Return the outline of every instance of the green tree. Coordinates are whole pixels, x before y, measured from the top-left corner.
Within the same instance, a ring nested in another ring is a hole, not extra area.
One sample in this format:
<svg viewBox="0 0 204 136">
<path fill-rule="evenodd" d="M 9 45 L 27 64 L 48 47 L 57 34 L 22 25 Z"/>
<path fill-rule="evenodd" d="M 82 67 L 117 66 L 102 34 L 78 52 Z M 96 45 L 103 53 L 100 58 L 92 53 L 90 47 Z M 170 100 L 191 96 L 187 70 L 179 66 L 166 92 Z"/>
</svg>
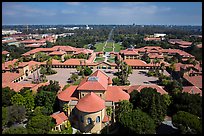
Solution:
<svg viewBox="0 0 204 136">
<path fill-rule="evenodd" d="M 75 82 L 78 78 L 78 75 L 76 74 L 72 74 L 70 78 L 71 80 Z"/>
<path fill-rule="evenodd" d="M 118 105 L 115 110 L 116 120 L 116 121 L 122 116 L 123 116 L 124 113 L 131 112 L 133 108 L 133 104 L 126 100 L 122 100 L 124 101 L 120 101 L 118 104 Z"/>
<path fill-rule="evenodd" d="M 52 128 L 53 126 L 54 128 L 54 122 L 52 121 L 52 117 L 44 115 L 38 115 L 33 117 L 28 121 L 27 130 L 28 128 L 28 133 L 31 134 L 47 134 Z"/>
<path fill-rule="evenodd" d="M 42 91 L 38 92 L 35 98 L 35 102 L 36 106 L 44 106 L 47 110 L 48 113 L 46 114 L 50 114 L 53 113 L 54 109 L 53 110 L 56 99 L 56 94 L 52 92 L 49 92 L 41 90 Z"/>
<path fill-rule="evenodd" d="M 143 88 L 140 92 L 140 93 L 133 91 L 130 95 L 130 102 L 132 102 L 134 106 L 134 108 L 140 108 L 142 111 L 147 113 L 152 117 L 156 124 L 159 124 L 164 118 L 167 112 L 167 101 L 165 97 L 164 97 L 154 89 L 149 87 L 150 88 Z"/>
<path fill-rule="evenodd" d="M 113 85 L 117 85 L 117 86 L 121 85 L 120 79 L 117 77 L 115 77 L 111 80 L 113 81 Z"/>
<path fill-rule="evenodd" d="M 156 127 L 153 120 L 152 120 L 150 116 L 143 112 L 139 109 L 136 109 L 130 112 L 126 112 L 126 114 L 125 114 L 119 118 L 119 124 L 125 128 L 129 133 L 127 134 L 155 134 L 155 127 Z"/>
<path fill-rule="evenodd" d="M 34 97 L 31 90 L 27 90 L 24 95 L 24 100 L 25 98 L 24 104 L 25 108 L 29 111 L 32 111 L 34 109 L 35 105 Z"/>
<path fill-rule="evenodd" d="M 172 122 L 174 126 L 178 128 L 180 130 L 181 134 L 202 134 L 202 122 L 200 118 L 199 120 L 199 117 L 194 115 L 187 112 L 182 111 L 178 111 L 172 118 Z"/>
<path fill-rule="evenodd" d="M 11 102 L 14 106 L 14 104 L 17 105 L 25 105 L 25 99 L 22 95 L 17 93 L 18 94 L 16 94 L 11 98 Z"/>
<path fill-rule="evenodd" d="M 107 134 L 109 134 L 109 118 L 112 114 L 113 112 L 111 107 L 108 107 L 106 110 L 106 112 L 108 116 L 108 121 Z"/>
<path fill-rule="evenodd" d="M 7 107 L 2 107 L 2 126 L 6 126 L 8 123 L 8 111 Z"/>
<path fill-rule="evenodd" d="M 86 67 L 84 69 L 84 75 L 87 76 L 91 75 L 93 71 L 90 69 L 92 68 Z"/>
<path fill-rule="evenodd" d="M 16 122 L 19 123 L 21 123 L 26 117 L 26 110 L 24 106 L 18 105 L 20 106 L 14 105 L 13 106 L 9 106 L 8 109 L 8 114 L 9 112 L 8 117 L 9 121 L 8 119 L 8 124 L 9 126 Z"/>
<path fill-rule="evenodd" d="M 20 127 L 13 127 L 9 128 L 4 131 L 3 130 L 3 134 L 28 134 L 27 129 L 23 127 L 19 126 Z"/>
<path fill-rule="evenodd" d="M 172 115 L 178 112 L 179 111 L 183 111 L 188 112 L 197 116 L 202 117 L 202 96 L 201 96 L 197 94 L 181 93 L 176 93 L 178 94 L 173 94 L 172 97 L 172 102 L 169 109 L 171 109 L 171 113 Z"/>
<path fill-rule="evenodd" d="M 11 99 L 16 93 L 12 88 L 12 90 L 8 87 L 4 87 L 6 88 L 2 88 L 2 106 L 10 106 L 11 104 Z"/>
</svg>

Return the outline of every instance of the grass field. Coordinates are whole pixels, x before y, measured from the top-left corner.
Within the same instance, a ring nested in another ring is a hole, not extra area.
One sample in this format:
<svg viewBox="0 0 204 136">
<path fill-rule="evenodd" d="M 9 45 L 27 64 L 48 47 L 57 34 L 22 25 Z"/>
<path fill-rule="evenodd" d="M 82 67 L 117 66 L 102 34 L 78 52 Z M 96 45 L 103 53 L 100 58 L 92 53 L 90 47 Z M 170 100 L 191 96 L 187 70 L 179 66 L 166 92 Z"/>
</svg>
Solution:
<svg viewBox="0 0 204 136">
<path fill-rule="evenodd" d="M 106 47 L 108 48 L 112 48 L 113 46 L 113 42 L 107 42 Z"/>
<path fill-rule="evenodd" d="M 105 46 L 105 42 L 101 43 L 99 43 L 94 45 L 96 49 L 93 51 L 98 52 L 103 51 L 103 47 Z M 109 52 L 113 51 L 113 42 L 107 42 L 106 47 L 104 50 L 105 52 Z M 115 43 L 114 42 L 115 49 L 114 50 L 115 52 L 119 52 L 122 48 L 121 44 Z"/>
<path fill-rule="evenodd" d="M 113 51 L 113 48 L 105 48 L 104 50 L 105 52 L 109 52 Z"/>
<path fill-rule="evenodd" d="M 109 57 L 107 61 L 111 63 L 115 63 L 115 58 L 110 57 L 110 59 Z"/>
<path fill-rule="evenodd" d="M 93 51 L 98 52 L 103 51 L 103 46 L 106 44 L 104 43 L 99 43 L 94 45 L 96 49 Z"/>
<path fill-rule="evenodd" d="M 104 61 L 105 58 L 103 57 L 96 57 L 94 61 L 95 62 L 99 62 Z"/>
<path fill-rule="evenodd" d="M 119 52 L 122 48 L 121 44 L 116 43 L 114 44 L 115 48 L 114 51 L 117 52 Z"/>
</svg>

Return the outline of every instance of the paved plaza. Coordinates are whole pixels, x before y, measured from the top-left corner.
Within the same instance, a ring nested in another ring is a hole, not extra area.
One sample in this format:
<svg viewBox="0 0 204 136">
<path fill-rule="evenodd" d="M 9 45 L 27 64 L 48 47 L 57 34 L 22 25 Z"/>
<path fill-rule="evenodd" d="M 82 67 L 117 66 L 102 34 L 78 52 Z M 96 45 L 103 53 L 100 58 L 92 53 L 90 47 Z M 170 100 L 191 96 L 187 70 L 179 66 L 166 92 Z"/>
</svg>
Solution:
<svg viewBox="0 0 204 136">
<path fill-rule="evenodd" d="M 155 84 L 158 79 L 157 77 L 149 77 L 145 74 L 149 71 L 147 70 L 133 70 L 133 73 L 129 76 L 128 80 L 129 80 L 131 84 L 129 85 L 134 85 L 151 84 Z M 60 84 L 64 86 L 64 85 L 68 84 L 67 83 L 68 78 L 70 78 L 72 72 L 77 72 L 77 70 L 73 68 L 74 69 L 62 68 L 52 68 L 57 71 L 57 74 L 51 75 L 46 76 L 48 80 L 54 80 L 59 81 Z M 31 83 L 33 77 L 34 77 L 32 73 L 27 79 L 29 81 L 22 81 L 19 83 Z M 117 69 L 109 70 L 111 69 L 100 69 L 105 72 L 106 71 L 110 71 L 117 72 Z M 117 77 L 110 73 L 106 73 L 109 77 L 113 78 L 115 77 Z M 165 75 L 169 75 L 165 70 L 164 73 Z M 37 73 L 36 70 L 34 73 L 36 77 Z M 93 73 L 94 72 L 98 69 L 93 69 Z"/>
</svg>

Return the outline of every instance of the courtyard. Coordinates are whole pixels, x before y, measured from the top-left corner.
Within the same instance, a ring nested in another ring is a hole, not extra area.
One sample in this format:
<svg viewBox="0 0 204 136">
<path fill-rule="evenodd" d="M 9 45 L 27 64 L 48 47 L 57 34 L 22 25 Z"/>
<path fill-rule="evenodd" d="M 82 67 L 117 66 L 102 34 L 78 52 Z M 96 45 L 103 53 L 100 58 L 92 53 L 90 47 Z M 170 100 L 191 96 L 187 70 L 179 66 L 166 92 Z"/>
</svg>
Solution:
<svg viewBox="0 0 204 136">
<path fill-rule="evenodd" d="M 135 85 L 152 84 L 156 84 L 156 81 L 159 79 L 156 77 L 149 77 L 145 74 L 149 71 L 147 70 L 136 70 L 134 69 L 132 73 L 128 78 L 129 82 L 130 80 L 130 85 Z M 66 85 L 67 83 L 68 78 L 70 78 L 71 74 L 75 72 L 77 72 L 77 70 L 73 68 L 74 69 L 62 68 L 52 68 L 57 71 L 57 73 L 53 75 L 48 75 L 45 77 L 49 80 L 54 80 L 59 81 L 60 85 Z M 117 72 L 117 69 L 100 69 L 103 71 L 110 77 L 112 78 L 116 77 L 110 72 Z M 19 83 L 31 83 L 34 76 L 32 74 L 28 77 L 27 77 L 26 81 L 22 81 Z M 164 73 L 165 75 L 169 75 L 165 70 Z M 37 70 L 34 73 L 36 78 L 37 72 Z M 97 69 L 92 69 L 94 73 Z"/>
</svg>

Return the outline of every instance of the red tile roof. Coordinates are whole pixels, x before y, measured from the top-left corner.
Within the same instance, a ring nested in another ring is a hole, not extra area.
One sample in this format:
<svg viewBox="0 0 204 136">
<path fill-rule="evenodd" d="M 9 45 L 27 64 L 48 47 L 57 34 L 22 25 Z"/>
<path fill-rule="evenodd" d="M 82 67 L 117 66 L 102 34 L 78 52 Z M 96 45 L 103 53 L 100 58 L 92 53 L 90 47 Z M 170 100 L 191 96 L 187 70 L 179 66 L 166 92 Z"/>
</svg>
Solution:
<svg viewBox="0 0 204 136">
<path fill-rule="evenodd" d="M 192 43 L 193 42 L 182 41 L 178 41 L 175 43 L 186 46 L 190 46 Z"/>
<path fill-rule="evenodd" d="M 49 82 L 44 82 L 46 83 L 40 83 L 31 88 L 31 90 L 32 90 L 36 93 L 38 88 L 42 86 L 50 85 L 49 84 Z"/>
<path fill-rule="evenodd" d="M 14 83 L 2 83 L 2 88 L 7 87 L 11 88 L 12 89 L 16 92 L 19 92 L 22 88 L 27 87 L 27 88 L 31 88 L 35 86 L 35 84 L 28 84 Z"/>
<path fill-rule="evenodd" d="M 5 83 L 11 82 L 18 78 L 22 76 L 24 74 L 22 72 L 16 73 L 8 72 L 4 72 L 6 73 L 2 73 L 2 82 Z"/>
<path fill-rule="evenodd" d="M 183 87 L 183 88 L 182 92 L 186 92 L 192 94 L 200 94 L 201 97 L 202 95 L 202 89 L 201 91 L 198 87 L 194 86 L 187 86 Z"/>
<path fill-rule="evenodd" d="M 43 39 L 39 40 L 24 40 L 19 42 L 22 43 L 27 44 L 38 43 L 45 43 L 47 41 Z"/>
<path fill-rule="evenodd" d="M 190 76 L 184 75 L 183 78 L 185 79 L 190 83 L 195 86 L 197 86 L 197 87 L 202 89 L 202 76 Z"/>
<path fill-rule="evenodd" d="M 126 55 L 138 55 L 138 50 L 134 49 L 128 49 L 124 50 L 121 50 L 120 53 L 122 53 Z"/>
<path fill-rule="evenodd" d="M 96 71 L 91 75 L 87 78 L 83 79 L 81 83 L 79 84 L 78 89 L 79 90 L 105 90 L 103 91 L 107 90 L 108 82 L 108 76 L 103 72 L 99 70 Z M 91 80 L 91 78 L 97 79 L 95 80 Z"/>
<path fill-rule="evenodd" d="M 148 55 L 150 59 L 159 58 L 161 59 L 164 58 L 163 56 L 156 53 L 149 53 Z"/>
<path fill-rule="evenodd" d="M 67 60 L 62 64 L 67 65 L 71 65 L 80 66 L 80 60 L 82 62 L 81 65 L 85 65 L 86 61 L 85 59 L 68 59 L 69 60 Z M 84 60 L 85 60 L 85 62 L 84 64 Z"/>
<path fill-rule="evenodd" d="M 61 124 L 67 120 L 68 120 L 68 117 L 63 113 L 65 112 L 60 112 L 62 113 L 55 113 L 51 115 L 50 116 L 56 120 L 56 126 Z"/>
<path fill-rule="evenodd" d="M 8 61 L 4 63 L 2 63 L 2 70 L 7 70 L 5 69 L 9 70 L 9 65 L 13 66 L 14 68 L 14 63 L 18 61 L 18 59 L 13 59 L 12 61 Z"/>
<path fill-rule="evenodd" d="M 145 62 L 141 60 L 137 59 L 126 59 L 123 61 L 127 63 L 127 65 L 132 66 L 152 66 L 152 64 L 148 64 Z"/>
<path fill-rule="evenodd" d="M 162 87 L 154 84 L 150 85 L 134 85 L 129 88 L 128 91 L 129 95 L 133 90 L 138 90 L 139 92 L 144 88 L 149 88 L 150 87 L 156 89 L 158 93 L 163 94 L 161 95 L 165 94 L 168 94 Z"/>
<path fill-rule="evenodd" d="M 7 51 L 2 51 L 2 55 L 3 53 L 5 55 L 10 53 Z"/>
<path fill-rule="evenodd" d="M 65 102 L 72 100 L 78 100 L 78 98 L 73 96 L 73 95 L 76 90 L 77 86 L 69 86 L 69 87 L 65 89 L 65 90 L 60 92 L 58 95 L 58 99 L 60 99 L 62 101 L 67 101 Z"/>
<path fill-rule="evenodd" d="M 108 78 L 108 84 L 112 84 L 113 83 L 111 78 L 109 76 Z"/>
<path fill-rule="evenodd" d="M 103 120 L 101 121 L 104 123 L 110 121 L 110 117 L 107 116 L 109 115 L 105 115 Z"/>
<path fill-rule="evenodd" d="M 51 55 L 63 55 L 67 53 L 64 51 L 60 51 L 62 50 L 58 51 L 54 51 L 48 54 Z"/>
<path fill-rule="evenodd" d="M 130 96 L 130 95 L 121 89 L 120 87 L 116 86 L 108 86 L 106 93 L 106 98 L 105 96 L 106 101 L 110 101 L 117 102 L 124 100 L 129 100 Z"/>
<path fill-rule="evenodd" d="M 55 50 L 62 50 L 68 52 L 72 52 L 70 51 L 74 52 L 77 51 L 77 48 L 70 46 L 58 46 L 60 45 L 52 47 L 53 52 Z"/>
<path fill-rule="evenodd" d="M 88 94 L 79 100 L 76 106 L 77 109 L 83 112 L 96 112 L 104 109 L 105 107 L 105 101 L 95 94 L 95 93 L 92 92 Z"/>
<path fill-rule="evenodd" d="M 23 46 L 25 47 L 38 48 L 44 44 L 36 43 L 38 44 L 33 43 L 35 44 L 28 44 Z"/>
</svg>

